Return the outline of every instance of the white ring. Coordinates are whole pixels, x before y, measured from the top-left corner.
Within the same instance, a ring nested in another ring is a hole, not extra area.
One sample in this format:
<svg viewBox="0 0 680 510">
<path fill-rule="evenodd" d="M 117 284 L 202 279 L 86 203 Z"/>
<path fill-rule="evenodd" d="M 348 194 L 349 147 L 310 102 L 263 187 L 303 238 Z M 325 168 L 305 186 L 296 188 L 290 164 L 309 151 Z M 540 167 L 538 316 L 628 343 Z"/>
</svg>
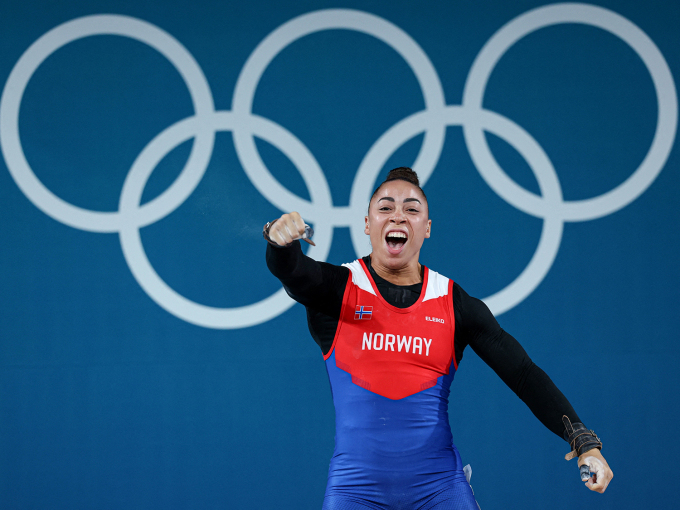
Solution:
<svg viewBox="0 0 680 510">
<path fill-rule="evenodd" d="M 157 50 L 173 64 L 184 80 L 189 90 L 196 114 L 200 117 L 213 113 L 212 94 L 203 73 L 191 54 L 174 38 L 154 25 L 131 17 L 116 15 L 97 15 L 75 19 L 59 25 L 39 38 L 26 50 L 12 70 L 5 86 L 0 103 L 0 145 L 9 170 L 16 183 L 29 200 L 47 215 L 66 225 L 87 231 L 98 232 L 117 232 L 121 226 L 118 212 L 103 212 L 84 209 L 73 205 L 59 198 L 43 185 L 32 170 L 24 155 L 19 135 L 18 123 L 20 106 L 26 86 L 34 73 L 44 60 L 64 45 L 85 37 L 97 35 L 116 35 L 125 36 L 147 44 Z M 195 183 L 199 182 L 212 150 L 214 134 L 200 129 L 190 156 L 182 173 L 166 191 L 144 206 L 147 224 L 166 215 L 180 205 L 193 190 L 185 185 L 186 173 L 193 174 Z"/>
<path fill-rule="evenodd" d="M 174 148 L 191 138 L 202 122 L 207 123 L 211 130 L 232 130 L 240 120 L 231 112 L 217 112 L 209 119 L 191 118 L 176 124 L 159 134 L 140 154 L 134 163 L 124 184 L 119 205 L 120 213 L 124 219 L 120 233 L 121 246 L 126 260 L 135 278 L 148 295 L 158 304 L 172 314 L 188 322 L 205 327 L 225 329 L 233 329 L 257 325 L 278 316 L 294 304 L 283 289 L 254 304 L 231 308 L 217 308 L 196 303 L 179 294 L 164 282 L 156 272 L 147 257 L 142 243 L 136 216 L 146 182 L 161 159 Z M 276 128 L 276 124 L 258 117 L 254 117 L 250 127 L 256 135 L 282 150 L 286 143 L 296 143 L 296 139 L 290 136 L 285 130 Z M 309 248 L 309 255 L 324 261 L 330 251 L 332 228 L 324 224 L 315 227 L 317 246 Z M 307 161 L 292 160 L 298 168 L 303 168 Z M 295 151 L 285 150 L 286 155 L 305 154 L 302 150 Z"/>
<path fill-rule="evenodd" d="M 649 71 L 654 84 L 658 103 L 658 115 L 656 132 L 647 156 L 635 172 L 624 182 L 612 190 L 597 197 L 583 200 L 563 201 L 559 206 L 561 217 L 566 221 L 581 221 L 595 219 L 612 213 L 626 206 L 646 190 L 663 168 L 673 146 L 677 125 L 677 98 L 674 82 L 668 65 L 653 41 L 639 28 L 621 15 L 600 7 L 584 4 L 556 4 L 535 9 L 513 19 L 498 31 L 483 47 L 474 62 L 467 79 L 463 96 L 463 106 L 481 109 L 485 89 L 489 78 L 497 62 L 514 43 L 534 31 L 552 25 L 564 23 L 579 23 L 601 28 L 617 36 L 629 45 L 640 57 Z M 472 157 L 480 173 L 489 186 L 506 201 L 518 209 L 537 217 L 545 217 L 549 210 L 557 206 L 517 185 L 500 167 L 494 160 L 480 126 L 471 123 L 464 126 L 464 135 Z"/>
<path fill-rule="evenodd" d="M 456 106 L 449 106 L 441 112 L 424 112 L 408 117 L 386 132 L 371 148 L 362 162 L 357 176 L 366 174 L 365 179 L 356 179 L 354 183 L 361 182 L 362 186 L 354 186 L 352 200 L 366 204 L 370 198 L 370 193 L 374 184 L 375 176 L 370 180 L 370 168 L 382 168 L 395 151 L 404 143 L 424 131 L 434 122 L 450 126 L 474 124 L 496 135 L 512 145 L 527 162 L 534 173 L 543 197 L 550 203 L 562 203 L 562 194 L 559 182 L 551 162 L 538 143 L 524 130 L 503 116 L 486 110 L 479 110 Z M 500 314 L 512 308 L 525 299 L 540 283 L 548 272 L 559 249 L 563 227 L 563 223 L 556 210 L 549 210 L 545 217 L 541 237 L 536 251 L 529 264 L 516 279 L 500 291 L 484 300 L 494 314 Z M 363 225 L 356 223 L 350 226 L 353 244 L 357 253 L 365 237 Z"/>
<path fill-rule="evenodd" d="M 444 94 L 437 74 L 429 58 L 411 37 L 398 27 L 377 16 L 360 11 L 344 9 L 329 9 L 302 15 L 285 23 L 271 33 L 260 43 L 247 60 L 237 80 L 232 103 L 233 112 L 242 119 L 234 133 L 234 141 L 240 161 L 249 177 L 263 195 L 274 204 L 285 202 L 288 207 L 277 206 L 285 210 L 297 210 L 293 205 L 300 201 L 276 181 L 261 160 L 251 134 L 247 127 L 248 117 L 251 113 L 255 92 L 263 74 L 273 59 L 291 43 L 305 36 L 322 30 L 339 29 L 353 30 L 370 35 L 389 45 L 409 64 L 417 79 L 423 93 L 426 109 L 437 111 L 445 107 Z M 428 129 L 416 163 L 424 183 L 432 172 L 441 152 L 444 140 L 445 130 L 442 124 Z M 315 221 L 327 221 L 336 226 L 351 225 L 353 219 L 360 220 L 363 216 L 360 211 L 354 219 L 347 208 L 308 210 L 305 216 Z M 350 208 L 356 215 L 358 208 Z M 321 181 L 327 186 L 326 178 Z"/>
</svg>

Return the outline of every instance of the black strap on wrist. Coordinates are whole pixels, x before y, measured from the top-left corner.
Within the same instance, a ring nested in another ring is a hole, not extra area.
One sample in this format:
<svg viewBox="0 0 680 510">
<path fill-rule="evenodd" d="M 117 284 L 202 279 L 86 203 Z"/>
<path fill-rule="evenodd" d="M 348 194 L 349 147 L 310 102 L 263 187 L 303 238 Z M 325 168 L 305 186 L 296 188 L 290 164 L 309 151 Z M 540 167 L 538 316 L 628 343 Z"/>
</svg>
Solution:
<svg viewBox="0 0 680 510">
<path fill-rule="evenodd" d="M 270 227 L 278 220 L 274 220 L 266 223 L 263 228 L 263 236 L 266 241 L 270 244 L 276 247 L 281 247 L 269 237 Z"/>
<path fill-rule="evenodd" d="M 581 422 L 574 422 L 573 425 L 565 414 L 562 419 L 565 426 L 565 430 L 563 434 L 564 438 L 569 442 L 572 451 L 564 456 L 567 461 L 579 456 L 588 451 L 596 448 L 601 450 L 602 446 L 602 442 L 593 430 L 588 430 Z"/>
</svg>

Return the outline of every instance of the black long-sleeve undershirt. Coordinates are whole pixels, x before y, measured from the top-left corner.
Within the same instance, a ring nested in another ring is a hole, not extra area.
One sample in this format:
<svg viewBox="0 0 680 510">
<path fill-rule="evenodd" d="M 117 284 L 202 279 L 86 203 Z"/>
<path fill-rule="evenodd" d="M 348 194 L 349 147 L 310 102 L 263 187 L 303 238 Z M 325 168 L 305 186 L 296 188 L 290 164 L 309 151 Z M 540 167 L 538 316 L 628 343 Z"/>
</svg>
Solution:
<svg viewBox="0 0 680 510">
<path fill-rule="evenodd" d="M 561 438 L 564 430 L 562 415 L 568 416 L 572 423 L 581 421 L 566 398 L 547 375 L 530 358 L 516 339 L 502 329 L 487 307 L 481 300 L 471 297 L 458 285 L 454 282 L 452 295 L 455 320 L 454 344 L 456 361 L 460 362 L 465 348 L 468 344 L 473 350 L 529 408 L 536 417 L 550 430 Z M 287 293 L 294 299 L 306 307 L 310 333 L 325 355 L 330 350 L 341 313 L 343 295 L 350 271 L 347 267 L 316 261 L 305 255 L 297 241 L 286 247 L 278 249 L 268 244 L 266 257 L 268 269 L 280 280 Z M 406 308 L 416 302 L 422 290 L 422 283 L 408 286 L 397 286 L 379 277 L 371 267 L 370 258 L 365 256 L 364 260 L 383 298 L 395 307 Z"/>
</svg>

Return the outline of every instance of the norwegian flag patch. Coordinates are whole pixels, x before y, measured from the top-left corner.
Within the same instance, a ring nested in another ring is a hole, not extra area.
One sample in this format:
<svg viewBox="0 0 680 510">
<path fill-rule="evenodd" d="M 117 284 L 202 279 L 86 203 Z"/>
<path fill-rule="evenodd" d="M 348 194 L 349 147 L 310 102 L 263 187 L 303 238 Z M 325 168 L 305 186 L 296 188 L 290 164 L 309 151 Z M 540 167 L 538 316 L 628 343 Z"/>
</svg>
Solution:
<svg viewBox="0 0 680 510">
<path fill-rule="evenodd" d="M 372 317 L 372 312 L 373 306 L 367 306 L 357 305 L 355 309 L 355 315 L 354 320 L 370 320 Z"/>
</svg>

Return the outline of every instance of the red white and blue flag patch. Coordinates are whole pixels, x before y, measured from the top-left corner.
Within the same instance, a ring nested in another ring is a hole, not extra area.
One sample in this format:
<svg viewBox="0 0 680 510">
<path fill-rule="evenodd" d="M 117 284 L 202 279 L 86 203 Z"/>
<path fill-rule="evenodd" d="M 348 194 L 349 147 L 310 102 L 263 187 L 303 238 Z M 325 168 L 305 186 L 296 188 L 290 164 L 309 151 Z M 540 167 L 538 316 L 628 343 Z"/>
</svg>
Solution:
<svg viewBox="0 0 680 510">
<path fill-rule="evenodd" d="M 356 305 L 354 320 L 370 320 L 372 317 L 373 306 L 368 306 Z"/>
</svg>

